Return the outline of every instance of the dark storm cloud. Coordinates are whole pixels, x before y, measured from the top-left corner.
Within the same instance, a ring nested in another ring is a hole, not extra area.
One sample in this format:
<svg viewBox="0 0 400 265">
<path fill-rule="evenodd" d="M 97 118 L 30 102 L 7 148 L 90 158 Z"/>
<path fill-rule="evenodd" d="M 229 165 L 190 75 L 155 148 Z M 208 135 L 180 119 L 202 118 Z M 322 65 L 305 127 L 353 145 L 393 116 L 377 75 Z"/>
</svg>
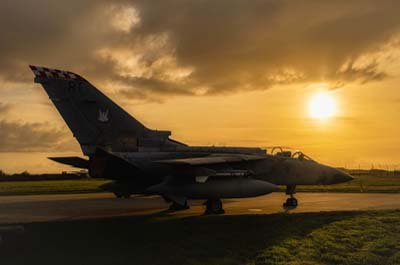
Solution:
<svg viewBox="0 0 400 265">
<path fill-rule="evenodd" d="M 263 89 L 278 82 L 285 83 L 306 80 L 314 81 L 319 80 L 370 80 L 385 76 L 376 68 L 357 69 L 349 68 L 344 74 L 336 72 L 349 58 L 356 58 L 379 47 L 399 30 L 400 19 L 397 13 L 400 3 L 393 1 L 376 2 L 372 1 L 279 1 L 220 1 L 216 2 L 193 1 L 189 3 L 180 1 L 170 2 L 160 1 L 156 3 L 144 1 L 137 5 L 140 11 L 142 22 L 139 29 L 134 32 L 138 34 L 169 32 L 176 46 L 176 55 L 180 64 L 196 66 L 192 78 L 210 87 L 210 91 L 243 89 L 247 84 L 250 89 Z M 293 80 L 290 74 L 281 73 L 285 69 L 298 73 L 299 77 Z"/>
<path fill-rule="evenodd" d="M 105 25 L 108 24 L 103 20 L 101 7 L 107 1 L 67 1 L 63 2 L 47 0 L 30 0 L 26 1 L 18 0 L 14 1 L 6 0 L 0 2 L 0 76 L 8 81 L 32 83 L 32 75 L 27 66 L 30 64 L 78 70 L 84 69 L 88 73 L 94 68 L 93 51 L 100 43 L 111 42 L 106 40 L 113 35 L 108 34 L 111 29 Z"/>
<path fill-rule="evenodd" d="M 63 147 L 64 139 L 67 137 L 65 133 L 56 129 L 49 128 L 49 124 L 37 123 L 29 123 L 11 122 L 3 120 L 0 120 L 0 138 L 2 142 L 0 146 L 0 152 L 9 152 L 32 151 L 42 151 L 58 149 L 59 150 L 66 150 Z"/>
<path fill-rule="evenodd" d="M 34 0 L 28 1 L 0 1 L 0 75 L 5 79 L 17 82 L 31 82 L 31 75 L 26 67 L 27 63 L 60 67 L 79 72 L 97 84 L 108 80 L 121 90 L 120 95 L 130 98 L 160 99 L 170 95 L 193 95 L 231 93 L 239 91 L 268 89 L 273 85 L 311 82 L 329 82 L 336 87 L 351 82 L 361 83 L 381 80 L 388 76 L 373 57 L 365 64 L 358 64 L 360 57 L 375 53 L 398 34 L 400 24 L 399 1 L 248 1 L 177 1 L 67 1 Z M 137 19 L 128 12 L 133 6 Z"/>
</svg>

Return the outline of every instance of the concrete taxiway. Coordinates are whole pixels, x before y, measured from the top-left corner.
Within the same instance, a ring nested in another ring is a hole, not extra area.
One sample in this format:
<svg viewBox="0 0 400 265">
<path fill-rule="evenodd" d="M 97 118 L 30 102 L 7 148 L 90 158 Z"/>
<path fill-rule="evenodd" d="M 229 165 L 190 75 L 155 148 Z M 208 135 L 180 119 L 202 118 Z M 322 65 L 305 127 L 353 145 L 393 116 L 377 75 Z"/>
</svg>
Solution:
<svg viewBox="0 0 400 265">
<path fill-rule="evenodd" d="M 163 199 L 157 196 L 145 197 L 133 197 L 129 199 L 118 199 L 108 193 L 99 193 L 95 194 L 84 194 L 9 196 L 0 196 L 0 224 L 21 224 L 25 223 L 106 217 L 150 214 L 165 211 L 169 205 Z M 295 209 L 288 210 L 281 207 L 286 198 L 284 193 L 279 192 L 268 195 L 254 198 L 224 200 L 225 213 L 230 215 L 251 214 L 266 214 L 286 212 L 304 212 L 335 211 L 366 210 L 389 209 L 400 209 L 400 194 L 349 193 L 301 193 L 295 194 L 299 201 L 299 206 Z M 191 209 L 170 214 L 181 216 L 203 215 L 204 207 L 201 201 L 190 201 Z"/>
</svg>

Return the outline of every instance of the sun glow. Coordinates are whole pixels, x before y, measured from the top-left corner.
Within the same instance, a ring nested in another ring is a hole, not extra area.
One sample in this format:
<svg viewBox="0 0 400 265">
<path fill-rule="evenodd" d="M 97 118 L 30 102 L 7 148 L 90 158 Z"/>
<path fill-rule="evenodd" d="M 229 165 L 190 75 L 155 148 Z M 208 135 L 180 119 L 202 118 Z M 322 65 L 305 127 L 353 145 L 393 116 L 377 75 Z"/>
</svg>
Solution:
<svg viewBox="0 0 400 265">
<path fill-rule="evenodd" d="M 336 106 L 334 98 L 329 93 L 325 92 L 321 92 L 319 93 L 314 95 L 311 99 L 309 105 L 309 116 L 315 119 L 326 119 L 331 117 L 335 115 L 336 113 Z"/>
</svg>

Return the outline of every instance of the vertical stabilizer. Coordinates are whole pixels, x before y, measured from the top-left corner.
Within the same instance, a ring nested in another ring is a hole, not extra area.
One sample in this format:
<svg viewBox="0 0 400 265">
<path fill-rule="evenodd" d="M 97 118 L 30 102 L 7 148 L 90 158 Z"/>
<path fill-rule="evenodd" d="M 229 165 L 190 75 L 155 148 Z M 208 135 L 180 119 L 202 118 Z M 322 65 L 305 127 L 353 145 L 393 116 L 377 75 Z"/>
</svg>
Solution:
<svg viewBox="0 0 400 265">
<path fill-rule="evenodd" d="M 133 152 L 148 148 L 153 150 L 172 143 L 168 138 L 171 133 L 150 130 L 107 97 L 81 76 L 71 72 L 34 66 L 29 66 L 35 75 L 35 82 L 40 83 L 43 87 L 81 146 L 82 150 L 85 155 L 90 155 L 94 153 L 97 146 L 109 151 L 122 152 Z"/>
</svg>

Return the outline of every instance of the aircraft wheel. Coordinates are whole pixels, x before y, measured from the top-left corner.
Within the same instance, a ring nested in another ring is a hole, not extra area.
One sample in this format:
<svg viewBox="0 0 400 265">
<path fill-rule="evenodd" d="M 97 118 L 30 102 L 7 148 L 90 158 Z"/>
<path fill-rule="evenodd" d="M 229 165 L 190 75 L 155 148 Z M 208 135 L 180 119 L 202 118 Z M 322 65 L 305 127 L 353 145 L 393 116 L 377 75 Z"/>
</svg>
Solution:
<svg viewBox="0 0 400 265">
<path fill-rule="evenodd" d="M 205 213 L 206 215 L 211 214 L 221 214 L 225 213 L 225 212 L 223 208 L 222 201 L 219 199 L 208 199 L 206 202 L 206 209 Z"/>
<path fill-rule="evenodd" d="M 118 192 L 114 192 L 115 197 L 118 198 L 122 198 L 123 196 L 124 195 Z"/>
<path fill-rule="evenodd" d="M 117 198 L 123 198 L 127 199 L 131 197 L 131 194 L 127 193 L 118 192 L 114 192 L 114 194 L 116 197 Z"/>
<path fill-rule="evenodd" d="M 187 200 L 183 205 L 175 202 L 172 202 L 172 203 L 169 208 L 169 211 L 178 211 L 182 210 L 189 209 L 189 207 L 187 203 Z"/>
<path fill-rule="evenodd" d="M 168 203 L 172 202 L 170 199 L 164 196 L 161 196 L 164 200 L 167 204 Z"/>
<path fill-rule="evenodd" d="M 298 206 L 298 202 L 296 198 L 288 198 L 284 204 L 283 203 L 283 207 L 296 207 Z"/>
</svg>

